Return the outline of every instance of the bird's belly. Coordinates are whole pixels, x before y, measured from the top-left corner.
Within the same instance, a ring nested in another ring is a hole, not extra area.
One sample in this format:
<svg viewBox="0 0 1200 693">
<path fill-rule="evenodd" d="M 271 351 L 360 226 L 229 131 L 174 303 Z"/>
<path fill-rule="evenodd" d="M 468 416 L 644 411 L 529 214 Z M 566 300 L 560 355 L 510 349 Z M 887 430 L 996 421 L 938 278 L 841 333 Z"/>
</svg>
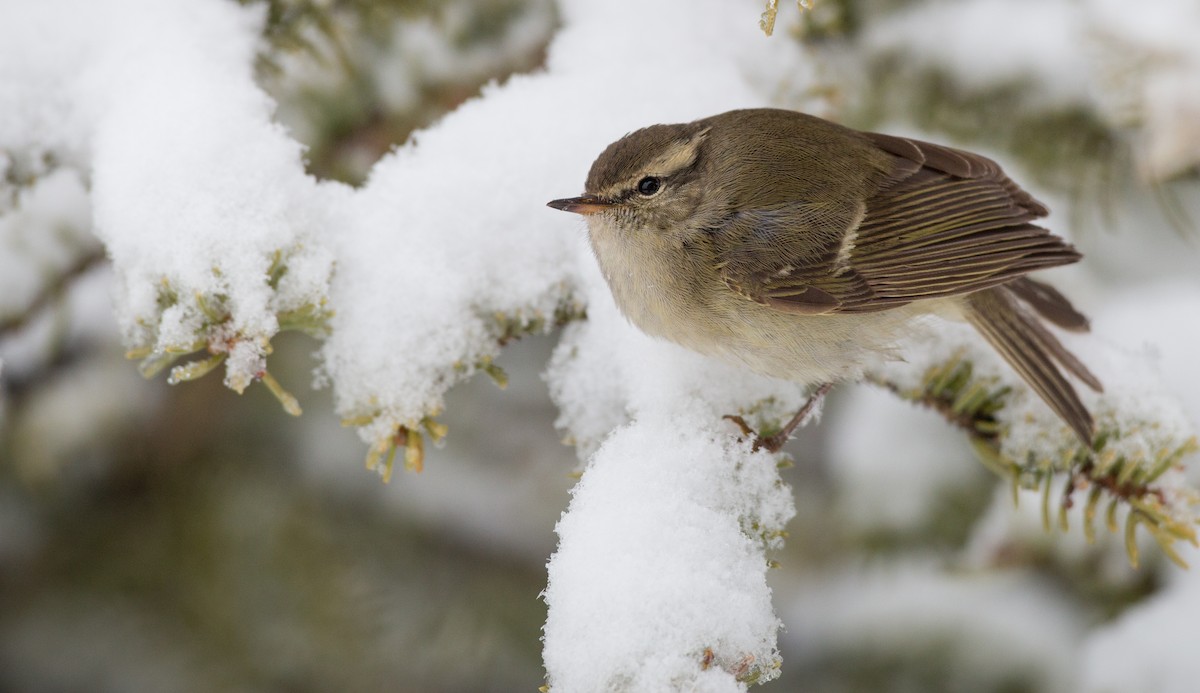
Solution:
<svg viewBox="0 0 1200 693">
<path fill-rule="evenodd" d="M 860 315 L 797 315 L 780 311 L 737 297 L 742 303 L 727 319 L 726 338 L 714 342 L 715 349 L 708 351 L 713 355 L 742 363 L 758 372 L 803 383 L 818 383 L 857 379 L 871 366 L 894 356 L 894 343 L 903 334 L 911 316 L 883 313 Z"/>
<path fill-rule="evenodd" d="M 647 286 L 645 291 L 617 297 L 619 306 L 632 323 L 646 333 L 675 342 L 694 351 L 744 365 L 760 373 L 804 383 L 824 383 L 859 378 L 865 369 L 894 356 L 894 343 L 904 334 L 916 311 L 901 309 L 878 313 L 847 315 L 797 315 L 776 310 L 737 295 L 722 286 L 714 293 L 673 291 L 666 287 Z"/>
</svg>

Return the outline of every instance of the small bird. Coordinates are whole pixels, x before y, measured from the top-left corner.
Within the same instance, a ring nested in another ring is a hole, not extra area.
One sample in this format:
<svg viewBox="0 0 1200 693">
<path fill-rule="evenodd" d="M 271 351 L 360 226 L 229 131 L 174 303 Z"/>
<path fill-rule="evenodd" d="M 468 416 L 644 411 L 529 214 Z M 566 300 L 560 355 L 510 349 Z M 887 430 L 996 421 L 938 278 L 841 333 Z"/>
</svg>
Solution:
<svg viewBox="0 0 1200 693">
<path fill-rule="evenodd" d="M 755 446 L 777 451 L 834 382 L 858 378 L 874 361 L 894 355 L 896 343 L 923 314 L 968 320 L 1089 448 L 1095 423 L 1062 370 L 1101 392 L 1101 382 L 1042 324 L 1043 319 L 1069 331 L 1087 331 L 1089 321 L 1059 292 L 1025 274 L 1078 261 L 1082 256 L 1069 243 L 1032 222 L 1048 213 L 1047 208 L 1010 180 L 993 160 L 966 151 L 907 138 L 855 130 L 806 114 L 778 108 L 730 111 L 690 123 L 648 126 L 609 145 L 592 164 L 582 196 L 550 201 L 549 207 L 585 215 L 594 254 L 621 312 L 642 331 L 705 354 L 741 363 L 755 371 L 819 387 L 779 435 L 757 439 Z"/>
</svg>

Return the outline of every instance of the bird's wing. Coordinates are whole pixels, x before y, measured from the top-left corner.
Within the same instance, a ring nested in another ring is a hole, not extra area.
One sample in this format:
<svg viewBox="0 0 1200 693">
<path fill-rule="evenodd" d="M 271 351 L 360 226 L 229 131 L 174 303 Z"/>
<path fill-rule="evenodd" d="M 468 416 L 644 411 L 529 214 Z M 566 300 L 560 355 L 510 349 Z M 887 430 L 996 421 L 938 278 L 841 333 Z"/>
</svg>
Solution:
<svg viewBox="0 0 1200 693">
<path fill-rule="evenodd" d="M 872 312 L 900 306 L 916 300 L 962 295 L 1002 284 L 1035 270 L 1072 263 L 1082 257 L 1071 245 L 1031 222 L 1047 214 L 1047 209 L 1009 179 L 994 161 L 968 152 L 924 142 L 879 134 L 863 133 L 877 147 L 891 156 L 892 170 L 877 192 L 860 204 L 823 205 L 802 200 L 770 209 L 741 211 L 733 217 L 725 231 L 735 234 L 741 241 L 720 260 L 721 276 L 733 290 L 776 309 L 802 314 Z M 763 257 L 772 259 L 764 268 Z"/>
</svg>

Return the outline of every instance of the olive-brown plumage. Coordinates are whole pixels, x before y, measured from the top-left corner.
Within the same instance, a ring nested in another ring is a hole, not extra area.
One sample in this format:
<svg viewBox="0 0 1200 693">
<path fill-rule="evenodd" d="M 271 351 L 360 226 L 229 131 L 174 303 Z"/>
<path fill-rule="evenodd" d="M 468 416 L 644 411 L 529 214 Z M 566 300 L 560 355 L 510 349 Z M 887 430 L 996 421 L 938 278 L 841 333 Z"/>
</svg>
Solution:
<svg viewBox="0 0 1200 693">
<path fill-rule="evenodd" d="M 1060 369 L 1065 369 L 1098 391 L 1101 383 L 1040 323 L 1040 317 L 1069 330 L 1087 330 L 1087 320 L 1055 289 L 1024 276 L 1036 270 L 1077 262 L 1081 256 L 1072 246 L 1035 223 L 1048 209 L 1010 180 L 993 160 L 964 151 L 910 139 L 853 130 L 809 115 L 775 108 L 731 111 L 691 123 L 645 127 L 610 145 L 593 164 L 581 197 L 550 202 L 553 207 L 587 215 L 592 246 L 619 307 L 639 328 L 704 353 L 727 357 L 769 374 L 815 384 L 857 377 L 874 359 L 887 354 L 911 321 L 928 312 L 964 318 L 978 330 L 1085 443 L 1091 445 L 1092 418 Z"/>
</svg>

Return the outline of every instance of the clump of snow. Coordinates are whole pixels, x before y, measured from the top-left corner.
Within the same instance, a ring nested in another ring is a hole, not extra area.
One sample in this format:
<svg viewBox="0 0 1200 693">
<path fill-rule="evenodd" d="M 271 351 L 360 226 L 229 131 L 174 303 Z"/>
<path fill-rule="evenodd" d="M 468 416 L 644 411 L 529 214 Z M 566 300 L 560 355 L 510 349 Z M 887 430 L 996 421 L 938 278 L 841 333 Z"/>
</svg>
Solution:
<svg viewBox="0 0 1200 693">
<path fill-rule="evenodd" d="M 44 151 L 86 158 L 92 192 L 91 222 L 118 270 L 118 315 L 127 344 L 160 352 L 193 350 L 199 342 L 219 351 L 235 345 L 212 343 L 213 316 L 205 310 L 204 300 L 237 340 L 264 356 L 269 339 L 278 329 L 277 314 L 323 300 L 333 260 L 319 240 L 333 185 L 319 185 L 303 173 L 300 146 L 272 122 L 272 103 L 254 83 L 253 68 L 263 10 L 208 0 L 169 4 L 141 0 L 77 3 L 60 0 L 24 6 L 4 23 L 10 33 L 0 65 L 37 66 L 0 97 L 0 111 L 8 112 L 10 98 L 16 115 L 0 125 L 0 139 L 31 158 Z M 230 383 L 252 380 L 258 372 L 236 370 L 262 364 L 254 358 L 230 361 Z M 280 255 L 289 258 L 288 281 L 272 288 L 267 271 Z M 43 117 L 58 126 L 59 138 L 38 135 Z M 43 80 L 44 86 L 28 82 L 30 73 Z"/>
<path fill-rule="evenodd" d="M 780 531 L 793 512 L 790 490 L 780 482 L 773 456 L 753 453 L 716 426 L 708 412 L 674 410 L 645 415 L 612 435 L 589 462 L 557 529 L 561 546 L 549 563 L 544 655 L 550 686 L 555 690 L 579 692 L 619 690 L 642 691 L 688 690 L 745 691 L 737 679 L 756 672 L 762 681 L 774 677 L 778 665 L 775 641 L 778 626 L 765 577 L 764 539 Z"/>
<path fill-rule="evenodd" d="M 153 3 L 138 8 L 146 23 L 113 26 L 121 49 L 102 52 L 89 82 L 121 85 L 96 97 L 97 124 L 94 136 L 93 184 L 96 227 L 122 277 L 116 298 L 128 342 L 147 345 L 159 317 L 161 296 L 145 288 L 168 284 L 174 295 L 176 312 L 168 316 L 153 343 L 157 351 L 182 348 L 195 339 L 197 323 L 212 322 L 196 296 L 221 305 L 212 307 L 228 314 L 228 326 L 248 345 L 268 339 L 278 330 L 277 313 L 322 299 L 333 259 L 317 240 L 329 221 L 323 216 L 333 198 L 331 183 L 320 186 L 303 172 L 300 146 L 271 121 L 271 102 L 252 79 L 261 13 L 228 4 L 194 2 L 182 10 Z M 314 252 L 321 260 L 288 264 L 289 275 L 307 270 L 310 275 L 288 283 L 299 295 L 287 295 L 268 285 L 268 272 L 278 254 L 301 257 Z M 230 361 L 233 377 L 254 377 L 254 372 L 237 372 L 238 361 Z M 144 55 L 160 56 L 153 69 L 145 69 Z"/>
<path fill-rule="evenodd" d="M 570 165 L 538 142 L 545 142 L 551 112 L 541 118 L 523 115 L 525 102 L 546 103 L 554 86 L 543 81 L 515 78 L 509 84 L 449 114 L 438 127 L 418 134 L 414 141 L 376 165 L 367 184 L 342 209 L 342 219 L 334 237 L 339 269 L 330 293 L 334 307 L 333 334 L 324 347 L 325 372 L 333 383 L 339 411 L 348 416 L 375 414 L 383 431 L 414 422 L 441 409 L 444 391 L 482 360 L 499 352 L 497 312 L 522 319 L 552 319 L 557 306 L 569 297 L 573 272 L 566 250 L 573 240 L 545 204 L 554 189 L 554 171 Z"/>
<path fill-rule="evenodd" d="M 784 419 L 805 400 L 800 385 L 753 374 L 646 336 L 629 325 L 614 306 L 599 274 L 591 264 L 583 285 L 590 298 L 588 321 L 566 331 L 547 375 L 561 414 L 559 424 L 590 454 L 571 504 L 558 526 L 560 545 L 550 564 L 545 656 L 551 686 L 573 691 L 630 690 L 745 690 L 737 676 L 773 677 L 777 620 L 770 609 L 765 577 L 764 539 L 775 537 L 793 513 L 790 492 L 780 481 L 773 457 L 749 453 L 749 441 L 736 442 L 737 429 L 720 418 L 765 403 L 765 416 Z M 706 649 L 712 649 L 712 666 L 703 668 Z"/>
</svg>

